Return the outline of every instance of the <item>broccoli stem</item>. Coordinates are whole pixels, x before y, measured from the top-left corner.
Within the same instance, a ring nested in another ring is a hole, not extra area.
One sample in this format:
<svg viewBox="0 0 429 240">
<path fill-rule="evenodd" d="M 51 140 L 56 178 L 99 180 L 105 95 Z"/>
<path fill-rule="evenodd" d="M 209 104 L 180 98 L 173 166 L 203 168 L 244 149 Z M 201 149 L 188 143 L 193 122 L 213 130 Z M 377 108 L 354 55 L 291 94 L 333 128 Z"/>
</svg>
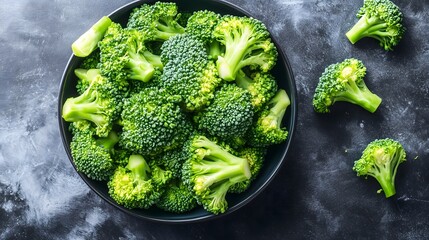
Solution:
<svg viewBox="0 0 429 240">
<path fill-rule="evenodd" d="M 109 150 L 113 149 L 115 144 L 119 141 L 119 138 L 117 134 L 113 131 L 110 131 L 107 137 L 103 137 L 96 140 L 97 144 L 102 147 Z"/>
<path fill-rule="evenodd" d="M 161 57 L 152 53 L 149 51 L 145 51 L 144 50 L 143 55 L 149 63 L 160 70 L 163 70 L 163 65 L 161 61 Z"/>
<path fill-rule="evenodd" d="M 235 80 L 237 85 L 241 88 L 246 89 L 246 91 L 253 82 L 253 80 L 247 76 L 244 72 L 240 70 L 237 74 L 236 80 Z"/>
<path fill-rule="evenodd" d="M 77 39 L 72 45 L 72 50 L 74 54 L 79 57 L 86 57 L 90 55 L 97 47 L 99 42 L 103 37 L 107 29 L 112 22 L 110 18 L 106 16 L 104 16 L 88 30 Z"/>
<path fill-rule="evenodd" d="M 70 98 L 66 100 L 63 106 L 62 116 L 64 120 L 69 122 L 73 122 L 81 120 L 86 120 L 90 121 L 94 123 L 98 126 L 102 126 L 106 123 L 106 119 L 103 115 L 102 110 L 100 110 L 100 105 L 96 101 L 94 97 L 90 96 L 89 87 L 85 93 L 75 98 Z"/>
<path fill-rule="evenodd" d="M 141 179 L 144 180 L 150 179 L 149 178 L 148 174 L 150 171 L 150 169 L 147 163 L 143 157 L 144 156 L 138 155 L 131 155 L 129 158 L 128 163 L 126 167 L 128 169 Z"/>
<path fill-rule="evenodd" d="M 137 53 L 129 53 L 130 59 L 128 63 L 127 62 L 127 67 L 131 70 L 129 78 L 136 80 L 139 80 L 145 82 L 147 82 L 152 78 L 155 71 L 154 67 L 146 60 L 144 56 Z"/>
<path fill-rule="evenodd" d="M 367 15 L 363 15 L 359 20 L 346 34 L 347 37 L 352 44 L 354 44 L 361 39 L 365 37 L 371 37 L 380 40 L 379 36 L 377 35 L 382 35 L 386 34 L 379 30 L 386 28 L 387 24 L 383 22 L 376 17 L 368 17 Z"/>
<path fill-rule="evenodd" d="M 382 99 L 378 96 L 370 91 L 362 81 L 359 87 L 355 81 L 349 80 L 347 86 L 347 90 L 343 92 L 340 96 L 335 99 L 335 101 L 343 101 L 358 105 L 362 107 L 368 111 L 374 113 L 382 102 Z"/>
<path fill-rule="evenodd" d="M 394 184 L 394 178 L 392 178 L 391 174 L 390 169 L 385 167 L 381 167 L 379 173 L 373 175 L 379 183 L 382 188 L 383 192 L 385 193 L 385 197 L 388 198 L 396 194 L 396 190 Z"/>
<path fill-rule="evenodd" d="M 269 109 L 269 113 L 266 119 L 271 119 L 272 123 L 272 124 L 269 125 L 275 124 L 277 128 L 281 128 L 281 123 L 287 109 L 290 104 L 290 100 L 285 90 L 281 89 L 276 94 L 269 102 L 269 106 L 273 106 Z"/>
</svg>

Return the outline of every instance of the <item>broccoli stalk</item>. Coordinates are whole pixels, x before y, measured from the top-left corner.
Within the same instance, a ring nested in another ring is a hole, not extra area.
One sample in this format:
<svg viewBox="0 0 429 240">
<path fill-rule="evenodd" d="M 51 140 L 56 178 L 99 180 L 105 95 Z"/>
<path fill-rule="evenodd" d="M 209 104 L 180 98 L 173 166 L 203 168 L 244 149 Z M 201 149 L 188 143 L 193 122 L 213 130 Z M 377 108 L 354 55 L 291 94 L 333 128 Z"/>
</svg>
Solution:
<svg viewBox="0 0 429 240">
<path fill-rule="evenodd" d="M 251 179 L 251 171 L 247 160 L 233 155 L 224 148 L 212 141 L 201 135 L 197 135 L 189 142 L 190 158 L 184 163 L 183 170 L 183 178 L 185 183 L 194 192 L 198 202 L 208 211 L 217 214 L 225 212 L 228 205 L 225 196 L 231 186 L 237 183 Z"/>
<path fill-rule="evenodd" d="M 106 16 L 104 16 L 97 22 L 88 30 L 77 39 L 72 45 L 72 50 L 74 54 L 79 57 L 86 57 L 90 55 L 97 47 L 99 42 L 103 37 L 107 29 L 112 22 L 110 18 Z"/>
<path fill-rule="evenodd" d="M 252 97 L 251 101 L 253 106 L 257 110 L 259 110 L 275 95 L 278 88 L 275 78 L 271 74 L 267 73 L 261 73 L 259 72 L 253 73 L 249 76 L 245 75 L 247 74 L 242 71 L 238 71 L 237 77 L 235 81 L 238 86 L 249 91 Z"/>
<path fill-rule="evenodd" d="M 388 198 L 396 194 L 395 183 L 394 185 L 395 178 L 399 164 L 405 161 L 406 153 L 401 144 L 397 141 L 388 138 L 386 139 L 378 139 L 370 143 L 363 152 L 362 157 L 354 163 L 353 169 L 357 174 L 359 176 L 372 176 L 378 181 L 384 193 L 386 198 Z"/>
<path fill-rule="evenodd" d="M 354 44 L 363 38 L 370 37 L 379 41 L 381 46 L 386 50 L 392 50 L 400 41 L 405 30 L 402 24 L 402 14 L 399 8 L 392 2 L 388 0 L 365 0 L 363 5 L 357 15 L 359 19 L 357 23 L 345 34 L 352 44 Z"/>
</svg>

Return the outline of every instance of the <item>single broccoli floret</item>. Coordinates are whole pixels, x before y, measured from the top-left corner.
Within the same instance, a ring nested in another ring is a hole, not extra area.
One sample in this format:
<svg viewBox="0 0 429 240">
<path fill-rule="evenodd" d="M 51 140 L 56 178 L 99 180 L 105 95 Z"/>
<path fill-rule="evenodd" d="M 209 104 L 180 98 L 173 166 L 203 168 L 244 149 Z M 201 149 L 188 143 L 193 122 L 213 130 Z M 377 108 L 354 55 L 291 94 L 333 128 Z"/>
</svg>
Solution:
<svg viewBox="0 0 429 240">
<path fill-rule="evenodd" d="M 243 71 L 239 71 L 236 78 L 236 84 L 240 87 L 247 90 L 251 95 L 251 101 L 253 106 L 257 111 L 261 109 L 276 93 L 278 88 L 277 83 L 275 79 L 271 74 L 258 72 L 252 73 L 248 77 Z"/>
<path fill-rule="evenodd" d="M 160 156 L 156 159 L 157 164 L 172 172 L 173 176 L 176 178 L 180 178 L 181 176 L 182 171 L 181 171 L 183 164 L 186 160 L 188 156 L 187 148 L 183 146 L 180 146 L 176 148 L 165 152 Z"/>
<path fill-rule="evenodd" d="M 212 103 L 206 108 L 193 117 L 199 129 L 207 131 L 211 135 L 225 139 L 230 138 L 235 138 L 244 136 L 247 131 L 252 124 L 254 114 L 254 110 L 251 103 L 251 97 L 249 92 L 233 84 L 227 84 L 222 86 L 220 90 L 215 93 L 215 97 Z"/>
<path fill-rule="evenodd" d="M 103 74 L 104 75 L 118 82 L 124 82 L 129 79 L 147 82 L 151 80 L 156 70 L 163 67 L 159 56 L 152 53 L 146 48 L 145 43 L 148 40 L 146 35 L 136 30 L 130 29 L 123 29 L 120 24 L 112 23 L 108 29 L 103 39 L 99 44 L 101 53 L 100 56 L 100 68 Z"/>
<path fill-rule="evenodd" d="M 111 153 L 115 145 L 118 141 L 118 137 L 116 133 L 112 131 L 107 137 L 99 138 L 94 137 L 95 129 L 86 121 L 74 122 L 70 125 L 73 135 L 70 147 L 72 158 L 77 170 L 78 171 L 86 175 L 88 178 L 100 181 L 108 180 L 115 170 L 115 164 L 111 157 Z"/>
<path fill-rule="evenodd" d="M 248 144 L 252 146 L 259 147 L 264 147 L 275 144 L 278 144 L 286 140 L 288 135 L 288 130 L 282 126 L 282 121 L 287 109 L 290 105 L 290 100 L 285 90 L 279 89 L 276 94 L 265 107 L 262 111 L 257 114 L 255 121 L 252 125 L 247 135 L 248 139 Z"/>
<path fill-rule="evenodd" d="M 92 69 L 88 70 L 82 69 L 76 69 L 75 74 L 81 81 L 90 84 L 80 96 L 68 98 L 63 105 L 62 116 L 65 121 L 72 122 L 83 120 L 87 120 L 93 122 L 96 126 L 96 134 L 101 137 L 106 136 L 110 131 L 112 127 L 112 122 L 118 118 L 122 103 L 120 102 L 121 94 L 118 90 L 107 78 L 103 77 L 98 69 Z"/>
<path fill-rule="evenodd" d="M 235 184 L 230 187 L 229 192 L 234 193 L 241 193 L 248 189 L 250 187 L 251 183 L 256 177 L 259 173 L 263 165 L 265 156 L 267 149 L 265 148 L 257 148 L 247 147 L 237 151 L 235 154 L 238 156 L 247 160 L 249 165 L 251 174 L 251 178 L 248 180 L 240 182 Z"/>
<path fill-rule="evenodd" d="M 213 32 L 218 23 L 221 18 L 221 15 L 212 11 L 206 10 L 201 10 L 193 13 L 190 17 L 187 24 L 185 32 L 195 36 L 205 44 L 207 51 L 209 59 L 215 59 L 223 53 L 223 49 L 222 49 L 220 44 L 214 37 Z"/>
<path fill-rule="evenodd" d="M 156 168 L 151 167 L 141 155 L 131 155 L 126 167 L 119 166 L 115 171 L 108 184 L 109 194 L 117 203 L 127 208 L 141 208 L 146 209 L 153 205 L 158 200 L 162 193 L 162 189 L 170 177 L 168 173 Z"/>
<path fill-rule="evenodd" d="M 90 55 L 97 47 L 99 42 L 103 37 L 107 29 L 112 22 L 110 18 L 106 16 L 104 16 L 88 30 L 77 39 L 72 45 L 72 50 L 74 54 L 79 57 L 86 57 Z"/>
<path fill-rule="evenodd" d="M 186 140 L 192 128 L 191 124 L 179 107 L 178 102 L 178 97 L 171 95 L 163 89 L 153 88 L 145 88 L 141 92 L 131 95 L 130 99 L 126 99 L 124 105 L 122 113 L 122 119 L 121 123 L 123 127 L 123 131 L 120 137 L 120 146 L 131 151 L 144 155 L 152 155 L 175 148 Z"/>
<path fill-rule="evenodd" d="M 393 47 L 397 45 L 403 37 L 405 30 L 405 28 L 402 23 L 403 16 L 399 7 L 389 0 L 364 0 L 364 3 L 357 14 L 359 20 L 346 34 L 347 37 L 352 44 L 356 43 L 361 39 L 367 37 L 373 38 L 379 41 L 381 47 L 382 47 L 386 50 L 393 50 Z"/>
<path fill-rule="evenodd" d="M 342 101 L 352 103 L 360 106 L 372 113 L 376 111 L 382 100 L 381 98 L 370 91 L 364 82 L 364 78 L 366 74 L 366 68 L 362 62 L 363 61 L 351 58 L 338 63 L 329 65 L 322 74 L 317 85 L 313 99 L 314 110 L 319 113 L 328 113 L 331 106 L 336 102 Z"/>
<path fill-rule="evenodd" d="M 193 192 L 187 187 L 179 179 L 175 179 L 168 184 L 165 188 L 165 190 L 158 201 L 157 200 L 156 206 L 165 211 L 176 213 L 182 213 L 187 212 L 193 209 L 197 206 L 197 202 Z"/>
<path fill-rule="evenodd" d="M 100 60 L 100 51 L 97 47 L 97 49 L 93 51 L 90 55 L 84 58 L 83 59 L 82 63 L 79 66 L 79 68 L 84 69 L 94 69 L 99 68 Z"/>
<path fill-rule="evenodd" d="M 240 182 L 245 181 L 251 178 L 251 173 L 249 165 L 246 159 L 235 156 L 214 142 L 201 135 L 196 134 L 188 143 L 190 156 L 185 162 L 183 167 L 182 178 L 184 182 L 194 193 L 198 202 L 208 211 L 215 214 L 223 213 L 227 210 L 228 206 L 226 195 L 231 186 Z"/>
<path fill-rule="evenodd" d="M 249 17 L 242 17 L 226 15 L 220 21 L 214 30 L 213 34 L 217 40 L 225 47 L 225 52 L 223 56 L 218 56 L 217 65 L 220 77 L 227 81 L 231 81 L 235 80 L 237 72 L 241 69 L 246 66 L 259 69 L 264 72 L 267 72 L 272 69 L 276 62 L 278 54 L 276 47 L 271 40 L 270 35 L 265 25 L 259 20 Z"/>
<path fill-rule="evenodd" d="M 354 163 L 353 169 L 357 174 L 359 176 L 372 176 L 378 181 L 387 199 L 396 194 L 395 185 L 395 178 L 399 164 L 406 161 L 406 153 L 401 144 L 397 141 L 387 138 L 385 139 L 377 139 L 370 143 L 363 152 L 361 158 Z"/>
<path fill-rule="evenodd" d="M 127 25 L 127 27 L 132 29 L 136 29 L 142 32 L 150 38 L 150 40 L 160 41 L 164 41 L 175 35 L 184 33 L 185 29 L 177 22 L 180 18 L 180 14 L 178 14 L 178 9 L 176 3 L 161 2 L 157 2 L 154 4 L 144 4 L 140 7 L 134 9 L 130 15 Z"/>
<path fill-rule="evenodd" d="M 165 65 L 161 81 L 163 85 L 170 93 L 181 96 L 181 101 L 184 107 L 187 111 L 197 111 L 207 106 L 214 97 L 215 89 L 220 85 L 222 81 L 219 77 L 215 64 L 208 60 L 206 51 L 202 42 L 192 35 L 186 34 L 182 34 L 173 37 L 163 43 L 161 57 L 162 61 Z"/>
</svg>

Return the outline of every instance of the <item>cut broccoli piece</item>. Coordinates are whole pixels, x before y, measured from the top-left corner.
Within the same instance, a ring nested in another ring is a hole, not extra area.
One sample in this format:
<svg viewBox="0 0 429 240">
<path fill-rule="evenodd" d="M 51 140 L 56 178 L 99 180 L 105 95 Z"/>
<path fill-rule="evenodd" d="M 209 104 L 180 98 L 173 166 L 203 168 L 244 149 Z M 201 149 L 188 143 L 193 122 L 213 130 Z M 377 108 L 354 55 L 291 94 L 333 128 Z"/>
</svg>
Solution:
<svg viewBox="0 0 429 240">
<path fill-rule="evenodd" d="M 322 74 L 317 85 L 313 99 L 314 110 L 319 113 L 326 113 L 330 112 L 329 108 L 336 102 L 343 101 L 352 103 L 360 106 L 372 113 L 376 111 L 382 100 L 381 98 L 370 91 L 364 82 L 364 78 L 366 74 L 366 68 L 362 62 L 363 61 L 351 58 L 338 63 L 329 65 Z"/>
<path fill-rule="evenodd" d="M 217 41 L 219 41 L 225 48 L 225 53 L 218 57 L 217 64 L 219 75 L 221 78 L 227 81 L 231 81 L 235 80 L 237 72 L 244 67 L 248 66 L 254 69 L 259 69 L 264 72 L 267 72 L 273 68 L 276 62 L 278 54 L 276 47 L 271 40 L 270 35 L 265 25 L 259 20 L 249 17 L 242 17 L 227 15 L 220 20 L 213 33 Z"/>
<path fill-rule="evenodd" d="M 397 45 L 403 37 L 405 30 L 402 21 L 403 17 L 399 7 L 389 0 L 364 0 L 363 6 L 362 6 L 357 14 L 359 20 L 346 34 L 347 37 L 352 44 L 354 44 L 363 38 L 368 37 L 373 38 L 379 41 L 381 47 L 382 47 L 386 50 L 393 50 L 393 47 Z"/>
<path fill-rule="evenodd" d="M 74 54 L 79 57 L 86 57 L 90 55 L 97 47 L 99 42 L 103 37 L 107 29 L 112 22 L 110 18 L 106 16 L 104 16 L 92 26 L 83 34 L 72 44 L 72 50 Z"/>
<path fill-rule="evenodd" d="M 178 179 L 170 182 L 166 187 L 164 192 L 161 196 L 159 200 L 157 201 L 156 206 L 168 212 L 178 213 L 182 213 L 187 212 L 193 209 L 197 206 L 197 202 L 193 192 L 188 188 Z"/>
<path fill-rule="evenodd" d="M 387 138 L 385 139 L 377 139 L 370 143 L 363 152 L 361 158 L 354 163 L 353 169 L 357 174 L 359 176 L 370 176 L 375 178 L 381 186 L 386 198 L 388 198 L 396 194 L 395 183 L 395 178 L 399 164 L 406 161 L 406 153 L 402 146 L 399 142 L 392 139 Z"/>
</svg>

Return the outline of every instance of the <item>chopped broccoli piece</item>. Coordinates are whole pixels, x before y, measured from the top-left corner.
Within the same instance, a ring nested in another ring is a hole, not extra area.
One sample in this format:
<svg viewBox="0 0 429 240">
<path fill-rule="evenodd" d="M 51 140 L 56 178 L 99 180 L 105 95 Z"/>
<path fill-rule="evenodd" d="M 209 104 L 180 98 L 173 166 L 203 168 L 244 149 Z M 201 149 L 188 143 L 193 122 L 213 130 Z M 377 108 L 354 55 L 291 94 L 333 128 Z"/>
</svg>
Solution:
<svg viewBox="0 0 429 240">
<path fill-rule="evenodd" d="M 178 213 L 182 213 L 187 212 L 193 209 L 197 206 L 197 202 L 193 192 L 187 187 L 179 179 L 175 179 L 166 186 L 165 190 L 158 201 L 157 200 L 156 206 L 168 212 Z"/>
<path fill-rule="evenodd" d="M 248 66 L 254 69 L 259 69 L 265 72 L 267 72 L 272 69 L 276 62 L 278 54 L 276 47 L 271 40 L 270 35 L 265 25 L 259 20 L 249 17 L 242 17 L 227 15 L 222 17 L 222 18 L 214 30 L 213 34 L 217 40 L 225 47 L 225 53 L 218 57 L 217 64 L 219 75 L 221 78 L 227 81 L 231 81 L 235 80 L 237 72 L 244 67 Z"/>
<path fill-rule="evenodd" d="M 329 65 L 322 74 L 317 85 L 313 99 L 314 110 L 319 113 L 326 113 L 330 112 L 329 108 L 336 102 L 343 101 L 358 105 L 362 107 L 371 113 L 375 112 L 378 107 L 381 103 L 382 99 L 370 91 L 364 82 L 364 78 L 366 74 L 366 68 L 362 62 L 363 61 L 351 58 L 338 63 Z"/>
<path fill-rule="evenodd" d="M 247 180 L 251 178 L 251 171 L 247 160 L 236 156 L 232 154 L 214 142 L 202 135 L 196 134 L 188 143 L 190 155 L 184 164 L 182 174 L 182 178 L 184 182 L 194 193 L 198 202 L 208 211 L 215 214 L 224 213 L 228 208 L 228 204 L 225 197 L 230 187 L 235 184 Z"/>
<path fill-rule="evenodd" d="M 389 0 L 364 0 L 363 6 L 362 6 L 357 14 L 358 21 L 346 34 L 347 37 L 352 44 L 354 44 L 363 38 L 368 37 L 373 38 L 379 41 L 381 47 L 382 47 L 386 50 L 393 50 L 393 47 L 397 45 L 403 37 L 405 30 L 402 21 L 403 17 L 400 8 L 391 1 Z"/>
<path fill-rule="evenodd" d="M 130 16 L 127 24 L 127 28 L 136 29 L 142 32 L 149 37 L 150 40 L 159 41 L 164 41 L 175 35 L 184 33 L 185 31 L 184 27 L 179 24 L 177 20 L 180 20 L 180 14 L 178 14 L 178 9 L 176 3 L 161 2 L 157 2 L 154 4 L 144 4 L 140 7 L 133 10 Z"/>
<path fill-rule="evenodd" d="M 396 193 L 395 184 L 395 178 L 399 164 L 406 161 L 406 153 L 401 144 L 397 141 L 392 139 L 387 138 L 385 139 L 378 139 L 368 144 L 368 145 L 363 152 L 361 158 L 354 163 L 353 169 L 357 174 L 359 176 L 370 176 L 375 178 L 381 186 L 386 198 L 392 197 Z"/>
<path fill-rule="evenodd" d="M 222 86 L 220 90 L 215 93 L 215 97 L 211 105 L 201 111 L 194 116 L 194 119 L 199 129 L 207 131 L 211 135 L 225 139 L 230 138 L 243 137 L 252 124 L 254 114 L 254 110 L 251 103 L 251 97 L 249 92 L 233 84 L 227 84 Z"/>
</svg>

